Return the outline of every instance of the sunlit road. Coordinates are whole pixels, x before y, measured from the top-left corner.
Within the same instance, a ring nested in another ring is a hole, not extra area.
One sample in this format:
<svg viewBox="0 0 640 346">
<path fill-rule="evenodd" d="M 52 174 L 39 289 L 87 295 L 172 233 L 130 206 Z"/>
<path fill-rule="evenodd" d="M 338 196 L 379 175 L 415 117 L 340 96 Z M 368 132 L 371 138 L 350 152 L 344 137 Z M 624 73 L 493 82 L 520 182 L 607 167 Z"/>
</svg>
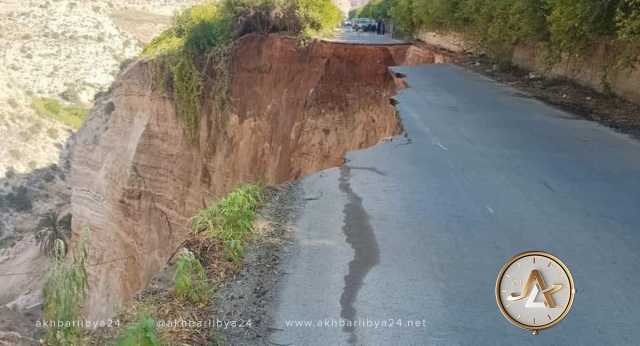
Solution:
<svg viewBox="0 0 640 346">
<path fill-rule="evenodd" d="M 277 344 L 314 345 L 634 345 L 640 340 L 640 276 L 637 271 L 640 265 L 640 142 L 597 124 L 578 119 L 485 78 L 451 65 L 431 65 L 399 68 L 410 87 L 397 96 L 399 111 L 409 138 L 401 138 L 349 155 L 345 167 L 325 171 L 305 179 L 302 184 L 307 202 L 296 223 L 296 243 L 290 251 L 278 291 L 271 341 Z M 577 289 L 573 310 L 558 326 L 534 336 L 509 324 L 498 311 L 493 293 L 497 272 L 508 258 L 525 250 L 546 250 L 561 258 L 572 270 Z M 331 323 L 338 319 L 363 320 L 365 324 L 347 328 Z M 393 326 L 377 327 L 366 322 L 393 321 Z M 296 321 L 312 321 L 312 326 L 295 326 Z"/>
<path fill-rule="evenodd" d="M 324 39 L 325 41 L 342 43 L 359 44 L 385 45 L 394 44 L 402 44 L 407 42 L 401 40 L 395 39 L 388 33 L 384 35 L 379 35 L 374 32 L 357 32 L 349 28 L 343 28 L 336 31 L 333 37 Z"/>
</svg>

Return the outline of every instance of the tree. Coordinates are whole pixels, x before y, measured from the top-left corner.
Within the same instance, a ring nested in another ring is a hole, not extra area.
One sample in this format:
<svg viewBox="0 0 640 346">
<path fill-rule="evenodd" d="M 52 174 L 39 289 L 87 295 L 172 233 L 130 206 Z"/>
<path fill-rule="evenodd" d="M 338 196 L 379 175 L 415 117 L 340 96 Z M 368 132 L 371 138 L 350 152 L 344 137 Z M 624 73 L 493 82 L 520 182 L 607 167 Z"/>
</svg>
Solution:
<svg viewBox="0 0 640 346">
<path fill-rule="evenodd" d="M 58 212 L 50 212 L 40 221 L 39 226 L 40 230 L 36 235 L 36 239 L 40 245 L 41 250 L 48 256 L 52 257 L 56 251 L 56 245 L 57 241 L 61 241 L 63 245 L 63 254 L 66 255 L 69 243 L 71 228 L 71 222 L 72 218 L 71 214 L 67 214 L 60 219 Z"/>
</svg>

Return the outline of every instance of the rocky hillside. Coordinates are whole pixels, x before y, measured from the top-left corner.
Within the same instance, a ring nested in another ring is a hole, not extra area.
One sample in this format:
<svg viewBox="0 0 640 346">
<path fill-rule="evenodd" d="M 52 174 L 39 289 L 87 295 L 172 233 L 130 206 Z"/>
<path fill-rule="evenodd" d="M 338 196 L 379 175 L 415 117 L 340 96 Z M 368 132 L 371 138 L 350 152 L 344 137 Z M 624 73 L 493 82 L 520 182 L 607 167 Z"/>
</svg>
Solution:
<svg viewBox="0 0 640 346">
<path fill-rule="evenodd" d="M 52 211 L 67 213 L 70 199 L 70 191 L 66 182 L 68 163 L 68 152 L 73 134 L 93 105 L 96 93 L 107 90 L 124 62 L 138 54 L 144 43 L 168 26 L 175 11 L 196 1 L 193 0 L 100 0 L 82 1 L 58 0 L 0 0 L 0 137 L 2 141 L 0 148 L 0 273 L 43 272 L 48 261 L 43 259 L 33 235 L 44 215 Z M 0 321 L 16 321 L 14 314 L 39 306 L 41 275 L 15 275 L 0 280 Z M 5 328 L 17 330 L 0 322 L 0 345 Z M 9 344 L 16 344 L 12 338 Z"/>
<path fill-rule="evenodd" d="M 69 135 L 70 127 L 52 120 L 43 112 L 34 110 L 34 99 L 51 98 L 59 102 L 62 106 L 71 105 L 86 109 L 90 107 L 97 92 L 104 90 L 110 85 L 122 62 L 137 55 L 141 49 L 143 41 L 149 39 L 169 23 L 172 13 L 178 9 L 195 1 L 177 0 L 172 1 L 150 0 L 71 1 L 67 0 L 45 1 L 0 0 L 0 133 L 4 141 L 0 154 L 0 177 L 5 176 L 8 171 L 22 173 L 57 163 L 60 151 Z M 138 25 L 131 25 L 135 19 Z"/>
<path fill-rule="evenodd" d="M 64 171 L 65 150 L 68 146 L 70 137 L 92 105 L 95 94 L 107 89 L 125 61 L 137 55 L 144 44 L 168 25 L 174 12 L 183 7 L 192 4 L 195 0 L 149 0 L 71 1 L 65 0 L 47 1 L 0 0 L 0 136 L 4 142 L 0 149 L 0 245 L 17 236 L 16 227 L 27 230 L 33 226 L 19 227 L 17 219 L 28 218 L 30 210 L 15 203 L 15 196 L 23 196 L 33 204 L 42 206 L 36 210 L 43 212 L 63 203 L 64 197 L 59 195 L 56 202 L 45 200 L 51 184 L 42 185 L 42 179 L 34 179 L 33 175 L 57 176 L 55 170 Z M 62 186 L 53 190 L 65 190 Z M 31 181 L 40 182 L 34 186 Z"/>
</svg>

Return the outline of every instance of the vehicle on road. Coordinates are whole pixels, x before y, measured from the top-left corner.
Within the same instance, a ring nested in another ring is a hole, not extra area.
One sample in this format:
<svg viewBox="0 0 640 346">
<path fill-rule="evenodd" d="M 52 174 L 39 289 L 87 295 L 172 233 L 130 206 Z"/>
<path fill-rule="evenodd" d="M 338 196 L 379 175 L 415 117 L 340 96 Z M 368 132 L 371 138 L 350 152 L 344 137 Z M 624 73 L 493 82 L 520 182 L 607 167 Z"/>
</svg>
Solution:
<svg viewBox="0 0 640 346">
<path fill-rule="evenodd" d="M 346 27 L 352 27 L 352 22 L 350 20 L 346 20 L 343 22 L 343 26 Z"/>
<path fill-rule="evenodd" d="M 377 31 L 376 30 L 376 23 L 374 19 L 370 18 L 354 18 L 352 24 L 353 22 L 353 27 L 354 31 L 371 32 Z"/>
</svg>

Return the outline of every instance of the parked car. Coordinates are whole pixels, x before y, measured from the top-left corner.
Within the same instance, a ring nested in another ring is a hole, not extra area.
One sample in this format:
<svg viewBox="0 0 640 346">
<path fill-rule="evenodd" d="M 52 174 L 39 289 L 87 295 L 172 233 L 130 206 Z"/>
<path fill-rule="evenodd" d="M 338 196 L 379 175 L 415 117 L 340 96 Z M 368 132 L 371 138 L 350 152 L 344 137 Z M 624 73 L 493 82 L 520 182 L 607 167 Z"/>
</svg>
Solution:
<svg viewBox="0 0 640 346">
<path fill-rule="evenodd" d="M 352 27 L 352 22 L 353 21 L 347 20 L 343 22 L 343 26 L 346 27 Z"/>
<path fill-rule="evenodd" d="M 353 23 L 353 28 L 355 31 L 372 32 L 376 31 L 376 23 L 374 19 L 368 18 L 355 18 L 352 23 Z"/>
</svg>

